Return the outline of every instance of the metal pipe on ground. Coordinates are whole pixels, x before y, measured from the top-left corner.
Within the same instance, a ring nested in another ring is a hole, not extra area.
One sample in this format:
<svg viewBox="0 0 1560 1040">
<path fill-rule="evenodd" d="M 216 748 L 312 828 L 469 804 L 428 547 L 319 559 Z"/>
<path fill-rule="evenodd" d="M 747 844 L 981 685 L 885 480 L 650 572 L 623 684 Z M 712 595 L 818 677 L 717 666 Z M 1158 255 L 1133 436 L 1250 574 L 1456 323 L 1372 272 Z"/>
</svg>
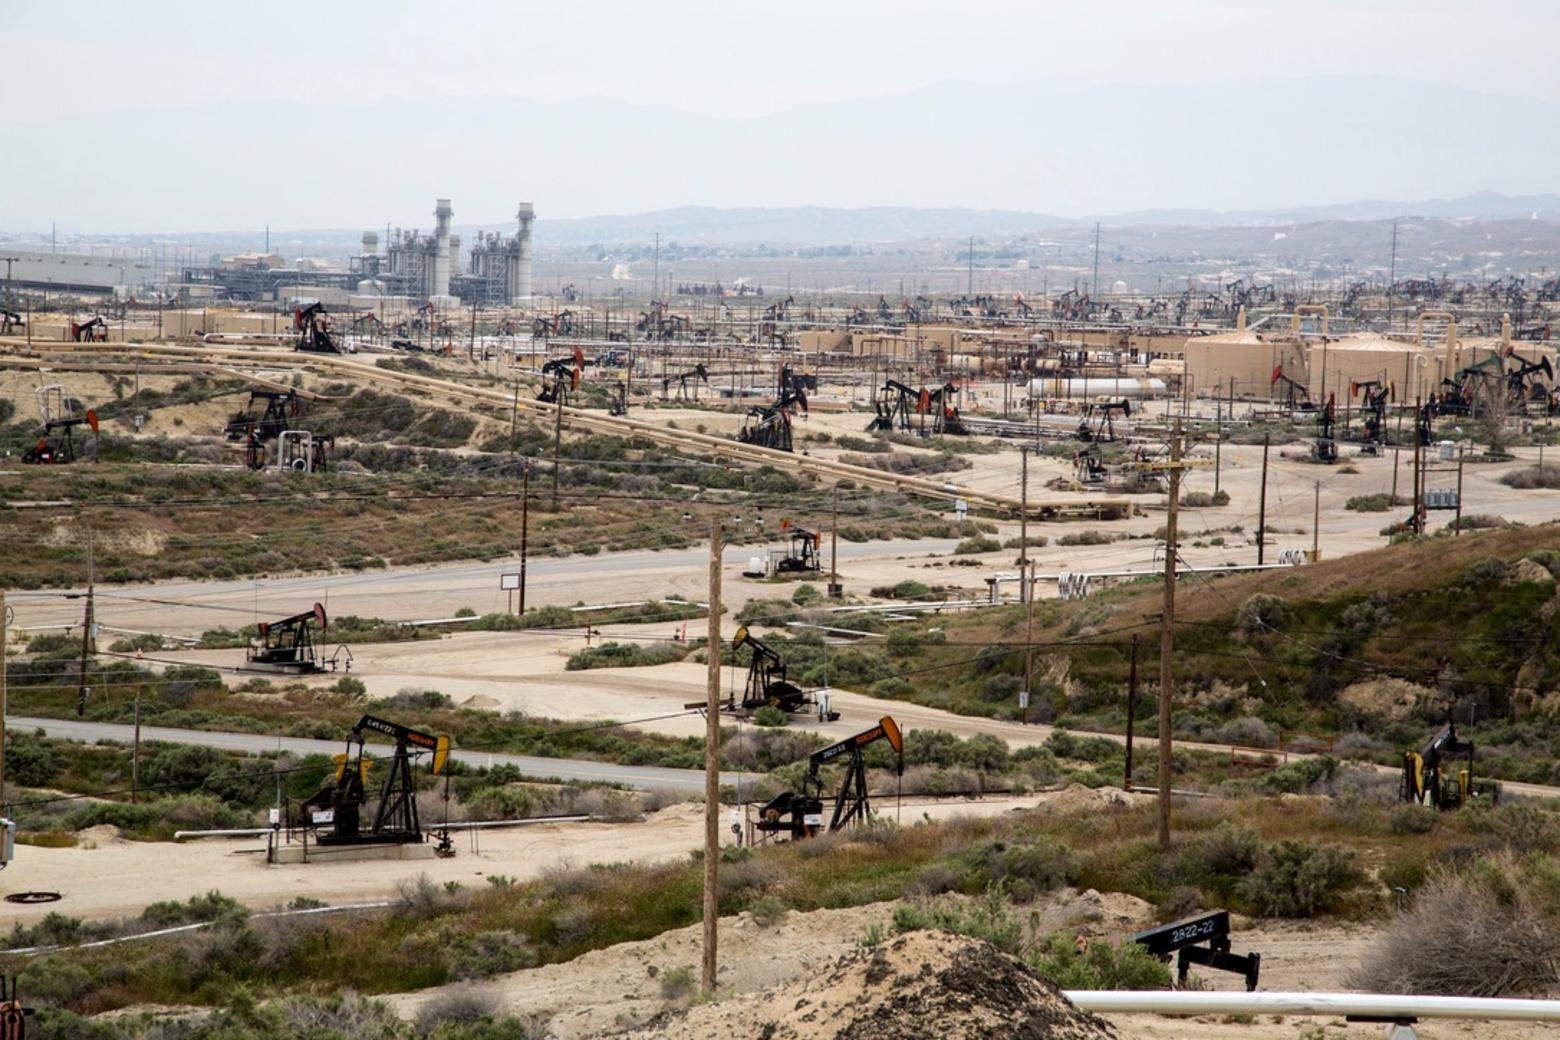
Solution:
<svg viewBox="0 0 1560 1040">
<path fill-rule="evenodd" d="M 1560 1000 L 1367 994 L 1351 993 L 1064 990 L 1064 995 L 1081 1009 L 1095 1013 L 1135 1013 L 1181 1015 L 1254 1015 L 1261 1014 L 1355 1016 L 1383 1019 L 1410 1018 L 1448 1018 L 1491 1021 L 1560 1021 Z"/>
</svg>

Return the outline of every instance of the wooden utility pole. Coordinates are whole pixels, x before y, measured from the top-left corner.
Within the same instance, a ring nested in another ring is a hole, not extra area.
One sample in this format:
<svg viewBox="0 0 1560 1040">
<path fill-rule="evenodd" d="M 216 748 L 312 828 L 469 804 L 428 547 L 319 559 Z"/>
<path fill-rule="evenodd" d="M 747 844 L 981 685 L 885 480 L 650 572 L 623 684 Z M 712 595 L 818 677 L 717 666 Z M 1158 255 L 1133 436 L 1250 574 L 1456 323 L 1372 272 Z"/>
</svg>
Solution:
<svg viewBox="0 0 1560 1040">
<path fill-rule="evenodd" d="M 1028 478 L 1028 444 L 1021 446 L 1021 518 L 1020 553 L 1019 564 L 1021 576 L 1025 576 L 1028 563 L 1027 549 L 1028 545 L 1027 528 L 1028 513 L 1027 500 Z M 1031 594 L 1026 576 L 1021 588 L 1021 602 L 1027 602 Z"/>
<path fill-rule="evenodd" d="M 1313 547 L 1310 562 L 1314 563 L 1319 561 L 1319 502 L 1320 482 L 1316 481 L 1314 487 L 1313 522 Z"/>
<path fill-rule="evenodd" d="M 1270 435 L 1265 433 L 1264 437 L 1259 504 L 1259 512 L 1257 538 L 1257 565 L 1264 565 L 1265 553 L 1265 510 L 1268 468 Z M 1172 507 L 1172 517 L 1175 515 Z M 1171 525 L 1175 524 L 1172 518 Z"/>
<path fill-rule="evenodd" d="M 1160 649 L 1160 690 L 1158 710 L 1158 846 L 1163 853 L 1169 851 L 1171 840 L 1170 821 L 1172 774 L 1172 703 L 1174 691 L 1173 664 L 1173 627 L 1178 550 L 1178 511 L 1182 466 L 1182 428 L 1178 421 L 1171 437 L 1170 488 L 1165 547 L 1165 564 Z"/>
<path fill-rule="evenodd" d="M 831 576 L 828 593 L 831 598 L 841 598 L 843 593 L 840 585 L 837 564 L 838 510 L 838 486 L 833 489 L 832 498 L 831 535 Z"/>
<path fill-rule="evenodd" d="M 1130 791 L 1133 785 L 1135 713 L 1135 708 L 1138 692 L 1138 665 L 1139 635 L 1134 633 L 1131 638 L 1129 682 L 1127 706 L 1125 768 L 1124 789 Z"/>
<path fill-rule="evenodd" d="M 1034 562 L 1030 561 L 1021 569 L 1021 577 L 1026 588 L 1023 593 L 1026 604 L 1026 638 L 1024 695 L 1021 707 L 1022 723 L 1027 725 L 1028 721 L 1029 704 L 1032 698 L 1032 666 L 1033 644 L 1034 600 L 1032 587 Z"/>
<path fill-rule="evenodd" d="M 528 458 L 523 464 L 522 471 L 522 530 L 519 577 L 519 613 L 523 618 L 526 608 L 526 597 L 528 546 L 528 515 L 530 462 Z"/>
<path fill-rule="evenodd" d="M 703 956 L 701 980 L 704 993 L 715 993 L 717 975 L 719 828 L 719 739 L 720 658 L 721 650 L 720 617 L 722 529 L 717 521 L 711 528 L 709 564 L 706 715 L 704 884 L 703 897 Z"/>
<path fill-rule="evenodd" d="M 554 401 L 555 415 L 555 437 L 553 461 L 552 488 L 552 509 L 555 513 L 559 508 L 559 473 L 561 466 L 561 438 L 562 404 Z"/>
<path fill-rule="evenodd" d="M 140 721 L 140 696 L 138 692 L 134 698 L 134 728 L 132 752 L 132 804 L 138 803 L 139 775 L 139 761 L 141 728 Z"/>
<path fill-rule="evenodd" d="M 4 758 L 5 738 L 5 723 L 7 711 L 6 669 L 5 664 L 8 632 L 4 589 L 0 589 L 0 816 L 5 812 L 5 762 Z"/>
<path fill-rule="evenodd" d="M 90 527 L 88 533 L 89 563 L 89 583 L 87 592 L 83 634 L 79 668 L 78 694 L 76 708 L 77 718 L 84 718 L 89 692 L 88 681 L 88 667 L 89 657 L 93 652 L 95 566 L 94 555 L 94 534 Z"/>
</svg>

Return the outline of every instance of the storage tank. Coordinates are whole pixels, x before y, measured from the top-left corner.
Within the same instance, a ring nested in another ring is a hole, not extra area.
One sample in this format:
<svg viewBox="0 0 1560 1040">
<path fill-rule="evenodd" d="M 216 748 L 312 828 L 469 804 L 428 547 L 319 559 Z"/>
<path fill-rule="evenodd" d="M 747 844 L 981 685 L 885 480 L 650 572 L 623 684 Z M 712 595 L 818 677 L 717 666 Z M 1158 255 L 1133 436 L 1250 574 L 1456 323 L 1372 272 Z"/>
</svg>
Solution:
<svg viewBox="0 0 1560 1040">
<path fill-rule="evenodd" d="M 1102 396 L 1133 398 L 1150 398 L 1167 394 L 1168 390 L 1164 381 L 1157 378 L 1138 378 L 1132 377 L 1110 378 L 1104 377 L 1074 378 L 1044 377 L 1032 379 L 1029 383 L 1028 394 L 1030 398 L 1088 398 Z"/>
</svg>

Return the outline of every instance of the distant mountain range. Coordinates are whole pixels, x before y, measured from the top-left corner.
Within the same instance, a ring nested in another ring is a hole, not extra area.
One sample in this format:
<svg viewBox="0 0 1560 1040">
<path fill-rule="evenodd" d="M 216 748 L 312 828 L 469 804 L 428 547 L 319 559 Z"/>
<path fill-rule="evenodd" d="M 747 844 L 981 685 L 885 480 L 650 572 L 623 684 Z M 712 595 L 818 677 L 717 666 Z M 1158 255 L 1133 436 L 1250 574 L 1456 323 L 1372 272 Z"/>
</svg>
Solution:
<svg viewBox="0 0 1560 1040">
<path fill-rule="evenodd" d="M 1225 211 L 1190 209 L 1147 210 L 1072 218 L 1024 211 L 947 208 L 876 207 L 855 209 L 817 207 L 739 208 L 685 207 L 637 214 L 537 221 L 536 234 L 538 245 L 559 247 L 601 244 L 647 243 L 659 232 L 663 243 L 715 245 L 757 244 L 790 245 L 873 244 L 980 237 L 1008 237 L 1090 225 L 1097 221 L 1111 227 L 1153 225 L 1191 227 L 1277 226 L 1325 221 L 1372 221 L 1408 217 L 1431 217 L 1456 220 L 1560 219 L 1560 194 L 1509 196 L 1494 192 L 1481 192 L 1457 198 L 1399 202 L 1375 200 L 1263 210 Z"/>
</svg>

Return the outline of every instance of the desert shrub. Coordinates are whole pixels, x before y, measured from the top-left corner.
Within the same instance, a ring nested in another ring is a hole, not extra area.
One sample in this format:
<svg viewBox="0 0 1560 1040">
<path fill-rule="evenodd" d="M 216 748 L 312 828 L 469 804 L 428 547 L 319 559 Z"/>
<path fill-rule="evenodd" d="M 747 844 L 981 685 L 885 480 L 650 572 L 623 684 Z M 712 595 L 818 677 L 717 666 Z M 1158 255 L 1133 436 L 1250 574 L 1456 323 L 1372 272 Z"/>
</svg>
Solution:
<svg viewBox="0 0 1560 1040">
<path fill-rule="evenodd" d="M 1467 871 L 1440 870 L 1432 874 L 1407 910 L 1397 915 L 1368 947 L 1352 982 L 1355 987 L 1371 992 L 1492 997 L 1504 994 L 1543 991 L 1560 981 L 1560 924 L 1533 898 L 1531 873 L 1521 861 L 1502 856 L 1482 861 Z"/>
<path fill-rule="evenodd" d="M 118 653 L 153 652 L 161 649 L 163 642 L 161 637 L 153 634 L 141 634 L 115 640 L 109 647 L 111 652 Z"/>
<path fill-rule="evenodd" d="M 459 909 L 465 905 L 466 899 L 459 889 L 452 890 L 435 884 L 425 873 L 413 878 L 403 879 L 396 884 L 396 898 L 392 905 L 392 911 L 398 915 L 413 918 L 428 918 Z"/>
<path fill-rule="evenodd" d="M 1249 635 L 1278 628 L 1287 619 L 1289 612 L 1287 602 L 1280 597 L 1264 593 L 1257 593 L 1248 597 L 1238 608 L 1235 618 L 1235 626 L 1238 631 Z"/>
<path fill-rule="evenodd" d="M 497 1009 L 497 997 L 491 993 L 471 987 L 457 987 L 439 992 L 423 1004 L 414 1018 L 414 1029 L 423 1036 L 429 1036 L 435 1029 L 447 1024 L 470 1025 L 492 1017 Z"/>
<path fill-rule="evenodd" d="M 452 975 L 458 979 L 486 978 L 493 975 L 515 971 L 534 965 L 537 959 L 536 952 L 523 934 L 509 930 L 489 930 L 461 936 L 449 948 L 449 962 Z"/>
<path fill-rule="evenodd" d="M 766 727 L 783 727 L 789 723 L 789 716 L 785 711 L 778 707 L 771 705 L 763 705 L 754 712 L 752 718 L 755 725 Z"/>
<path fill-rule="evenodd" d="M 889 654 L 896 657 L 913 656 L 921 651 L 924 641 L 922 635 L 911 628 L 903 627 L 897 627 L 890 630 L 886 639 L 886 649 Z"/>
<path fill-rule="evenodd" d="M 903 933 L 920 930 L 940 930 L 983 940 L 1009 953 L 1017 955 L 1022 953 L 1024 942 L 1022 925 L 1005 898 L 1005 891 L 999 883 L 989 887 L 982 897 L 975 899 L 962 898 L 950 895 L 899 903 L 893 911 L 893 925 L 896 932 Z"/>
<path fill-rule="evenodd" d="M 1392 494 L 1384 492 L 1351 497 L 1346 502 L 1344 507 L 1348 510 L 1366 512 L 1385 512 L 1397 505 L 1407 504 L 1406 500 L 1399 497 L 1395 499 Z"/>
<path fill-rule="evenodd" d="M 97 984 L 96 977 L 84 967 L 61 955 L 49 955 L 32 960 L 20 973 L 21 989 L 28 1002 L 56 1006 L 68 1003 L 83 995 Z"/>
<path fill-rule="evenodd" d="M 659 974 L 659 987 L 661 995 L 664 999 L 671 1001 L 682 999 L 692 992 L 694 985 L 694 975 L 692 969 L 686 965 L 663 970 Z"/>
<path fill-rule="evenodd" d="M 1331 844 L 1320 845 L 1298 840 L 1286 840 L 1266 849 L 1255 869 L 1235 887 L 1237 895 L 1258 914 L 1265 916 L 1307 917 L 1339 908 L 1344 898 L 1364 879 L 1355 855 L 1350 849 Z"/>
<path fill-rule="evenodd" d="M 981 688 L 981 695 L 984 700 L 995 702 L 1008 700 L 1016 696 L 1022 684 L 1021 678 L 1016 675 L 1004 673 L 988 676 L 983 682 Z"/>
<path fill-rule="evenodd" d="M 1560 489 L 1560 465 L 1534 465 L 1505 473 L 1499 478 L 1502 483 L 1516 489 Z"/>
<path fill-rule="evenodd" d="M 1489 557 L 1473 563 L 1465 573 L 1464 582 L 1469 585 L 1478 585 L 1497 584 L 1505 580 L 1511 572 L 1512 565 L 1497 557 Z"/>
<path fill-rule="evenodd" d="M 333 692 L 347 697 L 361 697 L 367 694 L 367 686 L 360 680 L 351 676 L 342 676 L 332 687 Z"/>
<path fill-rule="evenodd" d="M 805 606 L 822 598 L 823 594 L 819 592 L 815 586 L 811 584 L 803 583 L 798 586 L 791 596 L 791 602 L 799 606 Z"/>
<path fill-rule="evenodd" d="M 1400 804 L 1393 807 L 1388 813 L 1388 827 L 1393 834 L 1426 834 L 1433 829 L 1437 821 L 1438 812 L 1434 808 L 1416 804 Z"/>
<path fill-rule="evenodd" d="M 780 899 L 774 895 L 764 894 L 750 902 L 748 908 L 754 922 L 762 928 L 768 928 L 783 921 L 788 911 L 787 905 Z"/>
<path fill-rule="evenodd" d="M 637 667 L 663 664 L 681 660 L 686 652 L 686 647 L 663 641 L 646 646 L 608 642 L 600 646 L 579 651 L 568 658 L 565 667 L 569 671 L 611 667 Z"/>
<path fill-rule="evenodd" d="M 1247 747 L 1265 748 L 1272 747 L 1277 743 L 1277 738 L 1271 727 L 1262 720 L 1253 716 L 1244 716 L 1225 723 L 1216 730 L 1217 742 Z"/>
<path fill-rule="evenodd" d="M 62 634 L 51 634 L 39 634 L 30 638 L 26 645 L 26 652 L 30 654 L 51 654 L 79 650 L 80 642 Z"/>
<path fill-rule="evenodd" d="M 979 554 L 1000 551 L 1003 547 L 1001 542 L 997 539 L 983 536 L 976 536 L 960 541 L 953 551 L 957 554 Z"/>
<path fill-rule="evenodd" d="M 1064 534 L 1056 541 L 1059 546 L 1086 546 L 1110 544 L 1116 539 L 1112 534 L 1091 529 L 1078 532 L 1071 532 Z"/>
<path fill-rule="evenodd" d="M 146 923 L 157 928 L 162 928 L 200 922 L 212 922 L 220 920 L 241 921 L 247 918 L 248 910 L 231 897 L 224 896 L 218 890 L 210 890 L 206 894 L 194 896 L 185 902 L 171 901 L 154 902 L 144 909 L 141 916 Z"/>
<path fill-rule="evenodd" d="M 870 691 L 873 696 L 883 698 L 902 698 L 914 692 L 914 686 L 908 681 L 899 677 L 889 677 L 877 681 L 871 686 Z"/>
<path fill-rule="evenodd" d="M 1215 492 L 1187 492 L 1182 495 L 1180 501 L 1180 505 L 1192 508 L 1202 508 L 1229 505 L 1230 499 L 1229 493 L 1221 489 Z"/>
<path fill-rule="evenodd" d="M 25 787 L 39 787 L 47 785 L 58 775 L 61 765 L 53 744 L 46 738 L 22 731 L 12 730 L 6 733 L 4 762 L 6 779 Z"/>
<path fill-rule="evenodd" d="M 1037 841 L 1011 845 L 999 841 L 975 848 L 968 856 L 972 869 L 1017 902 L 1027 902 L 1066 883 L 1076 870 L 1074 858 L 1067 846 L 1057 843 Z"/>
<path fill-rule="evenodd" d="M 1166 964 L 1137 943 L 1125 942 L 1119 945 L 1100 939 L 1078 943 L 1071 934 L 1058 932 L 1050 935 L 1028 958 L 1032 967 L 1060 987 L 1070 989 L 1144 990 L 1167 988 L 1170 984 L 1170 972 Z"/>
</svg>

